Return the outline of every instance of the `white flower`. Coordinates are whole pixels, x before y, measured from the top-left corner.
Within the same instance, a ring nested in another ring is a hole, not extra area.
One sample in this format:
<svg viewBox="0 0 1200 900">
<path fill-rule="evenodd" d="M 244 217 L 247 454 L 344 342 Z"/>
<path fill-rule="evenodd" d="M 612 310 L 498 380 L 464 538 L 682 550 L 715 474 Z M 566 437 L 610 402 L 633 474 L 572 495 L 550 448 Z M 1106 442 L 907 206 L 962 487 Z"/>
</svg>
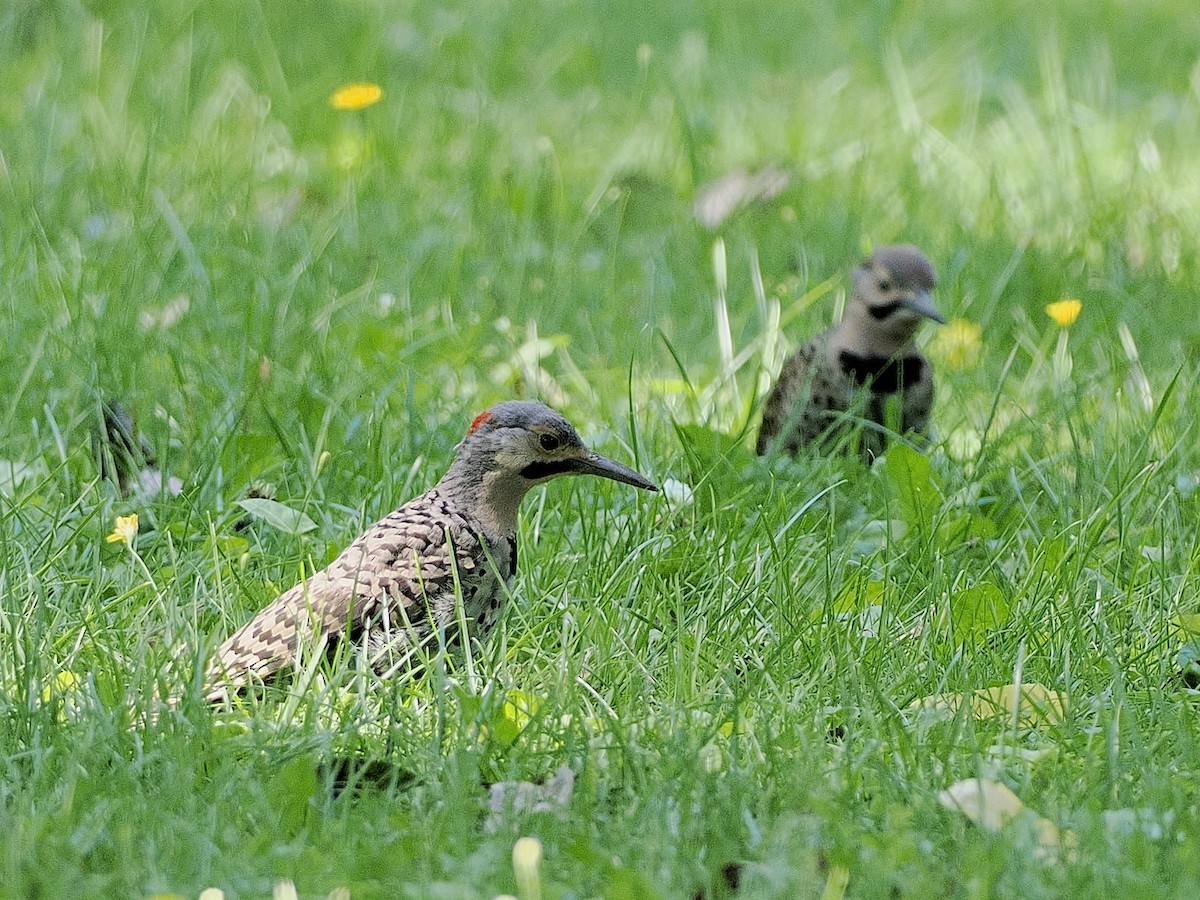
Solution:
<svg viewBox="0 0 1200 900">
<path fill-rule="evenodd" d="M 670 505 L 680 507 L 692 503 L 694 497 L 692 488 L 685 483 L 673 478 L 667 478 L 662 485 L 663 496 Z"/>
</svg>

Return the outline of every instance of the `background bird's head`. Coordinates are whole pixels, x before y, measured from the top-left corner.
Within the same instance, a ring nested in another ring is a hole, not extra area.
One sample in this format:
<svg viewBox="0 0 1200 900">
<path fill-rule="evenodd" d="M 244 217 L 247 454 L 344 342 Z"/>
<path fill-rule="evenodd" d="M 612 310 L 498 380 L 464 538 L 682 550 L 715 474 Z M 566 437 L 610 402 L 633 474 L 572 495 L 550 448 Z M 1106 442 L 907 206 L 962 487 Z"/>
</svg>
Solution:
<svg viewBox="0 0 1200 900">
<path fill-rule="evenodd" d="M 515 519 L 516 508 L 524 494 L 533 486 L 562 475 L 594 475 L 649 490 L 658 490 L 657 486 L 634 470 L 586 449 L 574 426 L 558 413 L 537 401 L 507 401 L 496 404 L 475 418 L 457 449 L 457 457 L 442 482 L 443 486 L 468 491 L 481 490 L 480 498 L 490 511 L 498 512 L 506 525 L 510 514 Z"/>
<path fill-rule="evenodd" d="M 931 293 L 936 284 L 936 275 L 932 263 L 912 244 L 882 246 L 860 264 L 853 272 L 853 294 L 847 309 L 846 320 L 860 332 L 856 336 L 862 349 L 879 356 L 891 356 L 912 340 L 921 322 L 926 318 L 944 324 L 945 319 L 934 304 Z"/>
</svg>

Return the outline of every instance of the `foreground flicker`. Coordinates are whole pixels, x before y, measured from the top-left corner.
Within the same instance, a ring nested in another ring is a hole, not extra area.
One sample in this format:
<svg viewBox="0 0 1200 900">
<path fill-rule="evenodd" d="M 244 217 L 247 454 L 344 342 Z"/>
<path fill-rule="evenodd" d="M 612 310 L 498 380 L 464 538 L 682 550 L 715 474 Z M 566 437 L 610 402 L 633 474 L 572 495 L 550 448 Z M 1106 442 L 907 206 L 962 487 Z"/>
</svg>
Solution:
<svg viewBox="0 0 1200 900">
<path fill-rule="evenodd" d="M 592 474 L 652 491 L 659 488 L 632 469 L 587 450 L 573 426 L 562 416 L 537 401 L 510 401 L 497 404 L 474 419 L 459 446 L 454 461 L 438 484 L 369 527 L 324 569 L 281 595 L 220 646 L 207 675 L 208 699 L 217 702 L 249 683 L 265 680 L 321 647 L 346 638 L 367 655 L 367 663 L 383 674 L 393 671 L 442 629 L 452 632 L 457 624 L 456 581 L 468 629 L 480 639 L 495 626 L 517 566 L 517 510 L 530 488 L 562 475 Z"/>
<path fill-rule="evenodd" d="M 861 424 L 860 451 L 869 458 L 883 452 L 889 431 L 925 433 L 928 425 L 933 395 L 932 367 L 913 342 L 923 320 L 945 323 L 930 296 L 937 280 L 932 264 L 915 246 L 905 244 L 880 247 L 853 271 L 853 288 L 843 319 L 805 344 L 787 359 L 765 405 L 756 451 L 762 455 L 774 450 L 794 455 L 800 448 L 813 444 L 826 448 L 838 447 Z"/>
</svg>

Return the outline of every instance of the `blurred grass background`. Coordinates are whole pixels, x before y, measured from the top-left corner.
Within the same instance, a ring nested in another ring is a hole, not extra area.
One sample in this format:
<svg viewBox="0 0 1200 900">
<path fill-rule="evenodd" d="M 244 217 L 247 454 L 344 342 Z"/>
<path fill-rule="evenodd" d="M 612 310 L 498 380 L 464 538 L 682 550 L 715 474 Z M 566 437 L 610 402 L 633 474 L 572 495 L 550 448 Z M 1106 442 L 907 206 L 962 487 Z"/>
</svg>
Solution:
<svg viewBox="0 0 1200 900">
<path fill-rule="evenodd" d="M 1193 357 L 1196 327 L 1185 299 L 1195 256 L 1184 236 L 1195 231 L 1195 19 L 1170 4 L 1064 9 L 1020 2 L 988 8 L 874 4 L 846 13 L 835 4 L 783 10 L 767 6 L 490 5 L 484 10 L 368 3 L 115 7 L 17 2 L 7 8 L 3 41 L 10 91 L 1 109 L 10 218 L 4 273 L 15 336 L 35 352 L 33 371 L 9 366 L 10 425 L 34 416 L 52 390 L 136 392 L 140 382 L 177 403 L 217 404 L 256 379 L 262 355 L 276 364 L 272 389 L 299 398 L 301 419 L 314 431 L 327 404 L 304 395 L 338 398 L 351 371 L 380 391 L 443 370 L 441 401 L 479 405 L 472 394 L 505 395 L 486 375 L 535 317 L 542 336 L 566 335 L 576 365 L 616 389 L 633 359 L 648 373 L 664 367 L 659 329 L 699 373 L 712 361 L 710 238 L 688 216 L 694 186 L 736 167 L 782 161 L 798 176 L 776 204 L 729 227 L 732 329 L 743 342 L 758 331 L 744 248 L 756 248 L 768 291 L 838 276 L 867 244 L 906 238 L 934 251 L 953 310 L 984 324 L 991 353 L 1003 360 L 1023 316 L 1065 293 L 1089 302 L 1082 330 L 1127 322 L 1139 343 L 1171 334 L 1164 369 Z M 360 114 L 337 113 L 325 102 L 334 86 L 366 77 L 385 87 L 385 102 Z M 139 317 L 185 295 L 191 312 L 170 330 L 139 328 Z M 513 322 L 516 336 L 496 333 L 499 317 Z M 201 342 L 218 353 L 179 353 Z M 421 407 L 436 398 L 417 387 Z"/>
<path fill-rule="evenodd" d="M 1200 233 L 1200 11 L 1178 3 L 488 3 L 93 3 L 13 0 L 0 9 L 0 255 L 2 436 L 3 776 L 7 895 L 137 895 L 222 884 L 231 895 L 261 896 L 284 875 L 314 896 L 348 883 L 356 896 L 487 896 L 515 889 L 507 859 L 516 827 L 534 827 L 548 844 L 549 896 L 720 896 L 726 863 L 746 863 L 745 896 L 821 895 L 833 863 L 851 871 L 851 896 L 1044 896 L 1119 891 L 1190 894 L 1199 856 L 1195 698 L 1179 681 L 1175 651 L 1194 633 L 1197 318 L 1195 234 Z M 470 686 L 352 710 L 336 724 L 291 710 L 249 726 L 211 729 L 204 711 L 130 735 L 123 698 L 194 678 L 200 655 L 312 562 L 321 564 L 368 522 L 435 480 L 471 415 L 496 399 L 539 395 L 572 416 L 591 444 L 696 490 L 682 510 L 588 485 L 549 488 L 527 504 L 519 610 L 484 666 L 498 685 L 541 697 L 532 732 L 499 745 L 468 736 L 507 719 L 503 702 Z M 753 462 L 741 432 L 783 351 L 832 319 L 845 291 L 845 272 L 872 244 L 917 242 L 938 265 L 942 310 L 982 329 L 980 346 L 957 366 L 943 350 L 932 470 L 907 457 L 870 476 L 845 461 Z M 1027 833 L 979 834 L 948 819 L 934 797 L 952 778 L 999 773 L 1045 813 L 1080 833 L 1079 857 L 1057 868 L 1031 864 Z M 926 730 L 898 714 L 913 698 L 1012 682 L 1020 671 L 1073 696 L 1069 721 L 1018 729 L 964 719 Z M 130 406 L 184 496 L 123 501 L 97 478 L 87 439 L 103 396 Z M 480 779 L 544 777 L 562 762 L 583 773 L 570 817 L 482 833 Z M 408 793 L 331 800 L 310 761 L 333 746 L 392 752 L 398 742 L 427 780 Z M 734 169 L 786 169 L 789 186 L 709 231 L 691 213 L 697 188 Z M 307 537 L 238 528 L 237 497 L 263 479 L 320 526 Z M 128 553 L 102 543 L 116 513 L 139 511 L 150 584 Z M 1004 613 L 963 622 L 951 601 L 983 583 L 1002 592 Z M 359 79 L 383 86 L 383 102 L 356 113 L 331 109 L 331 91 Z M 1084 304 L 1067 338 L 1042 310 L 1065 296 Z M 63 712 L 63 672 L 95 699 Z M 1030 757 L 997 763 L 989 748 L 1004 736 Z M 1155 824 L 1114 835 L 1112 812 Z"/>
</svg>

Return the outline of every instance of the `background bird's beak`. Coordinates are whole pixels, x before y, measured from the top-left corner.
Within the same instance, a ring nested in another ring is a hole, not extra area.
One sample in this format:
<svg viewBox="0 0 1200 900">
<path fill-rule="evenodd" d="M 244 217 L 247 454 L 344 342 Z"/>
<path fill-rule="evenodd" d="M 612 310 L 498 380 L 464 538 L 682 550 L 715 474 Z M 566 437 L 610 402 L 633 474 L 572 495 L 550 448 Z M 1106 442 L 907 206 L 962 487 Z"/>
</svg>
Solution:
<svg viewBox="0 0 1200 900">
<path fill-rule="evenodd" d="M 925 290 L 918 290 L 909 295 L 904 297 L 899 300 L 900 305 L 920 315 L 931 319 L 938 323 L 945 324 L 946 320 L 934 304 L 930 293 Z"/>
<path fill-rule="evenodd" d="M 624 483 L 652 491 L 659 491 L 657 486 L 637 472 L 621 464 L 595 453 L 588 453 L 587 455 L 564 461 L 573 473 L 593 475 Z"/>
</svg>

